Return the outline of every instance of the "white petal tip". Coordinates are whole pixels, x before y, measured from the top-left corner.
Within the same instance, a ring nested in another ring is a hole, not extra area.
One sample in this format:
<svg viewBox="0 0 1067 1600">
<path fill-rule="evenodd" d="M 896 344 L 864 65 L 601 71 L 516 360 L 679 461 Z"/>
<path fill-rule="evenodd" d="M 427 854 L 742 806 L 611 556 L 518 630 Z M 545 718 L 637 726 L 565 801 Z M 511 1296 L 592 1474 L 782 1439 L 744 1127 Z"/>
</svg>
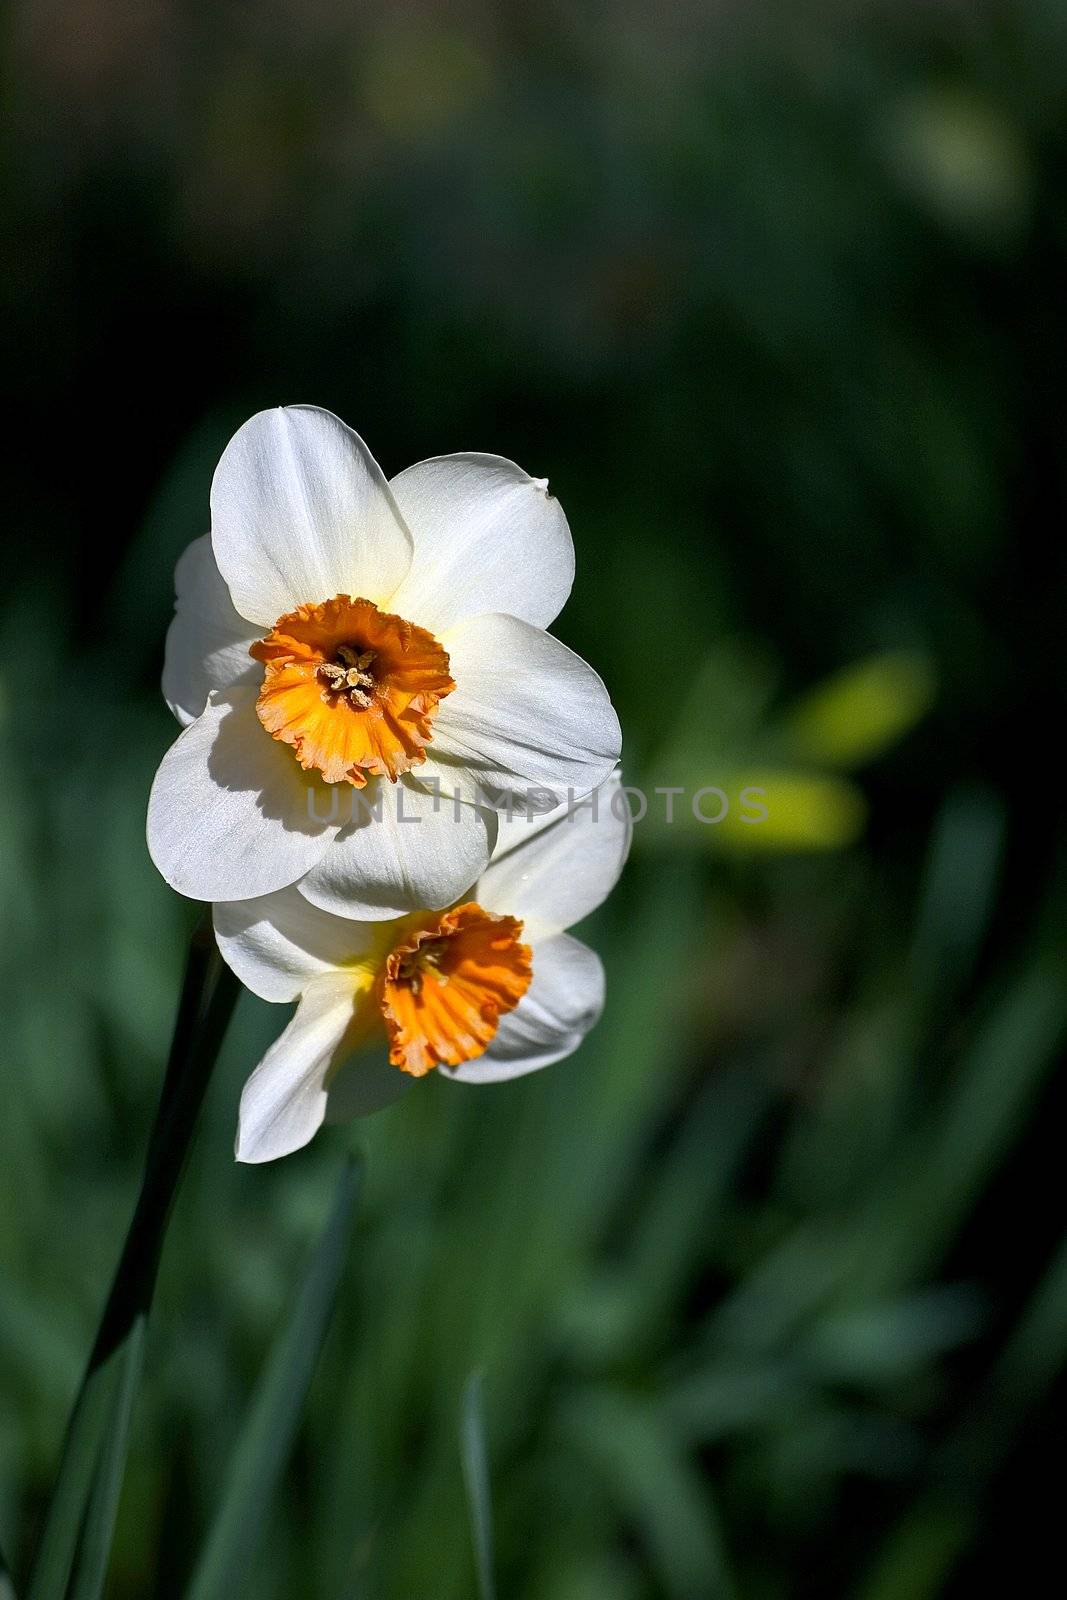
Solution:
<svg viewBox="0 0 1067 1600">
<path fill-rule="evenodd" d="M 255 1165 L 262 1164 L 271 1157 L 261 1149 L 257 1149 L 245 1143 L 239 1133 L 235 1142 L 234 1153 L 235 1161 L 240 1164 Z"/>
<path fill-rule="evenodd" d="M 237 1163 L 245 1165 L 260 1165 L 284 1158 L 304 1148 L 310 1143 L 316 1129 L 297 1142 L 272 1140 L 268 1138 L 243 1140 L 239 1134 L 235 1147 L 235 1159 Z"/>
</svg>

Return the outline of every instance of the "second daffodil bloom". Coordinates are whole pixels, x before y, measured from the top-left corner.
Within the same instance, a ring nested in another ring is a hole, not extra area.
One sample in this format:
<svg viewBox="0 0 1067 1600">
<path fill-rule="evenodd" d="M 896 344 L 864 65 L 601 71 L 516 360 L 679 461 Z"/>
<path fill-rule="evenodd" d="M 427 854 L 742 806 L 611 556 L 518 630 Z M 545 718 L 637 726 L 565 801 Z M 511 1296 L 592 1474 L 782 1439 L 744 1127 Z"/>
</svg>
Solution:
<svg viewBox="0 0 1067 1600">
<path fill-rule="evenodd" d="M 388 482 L 360 438 L 329 412 L 297 405 L 257 414 L 237 432 L 218 463 L 211 491 L 211 534 L 193 542 L 178 564 L 176 614 L 167 640 L 164 695 L 185 729 L 162 761 L 149 805 L 148 840 L 154 861 L 172 887 L 193 898 L 222 902 L 263 895 L 294 884 L 310 903 L 345 916 L 374 920 L 447 904 L 484 869 L 495 841 L 495 810 L 531 787 L 586 795 L 610 773 L 620 753 L 619 725 L 601 680 L 582 660 L 544 631 L 569 595 L 575 562 L 568 524 L 546 485 L 500 457 L 471 454 L 424 460 Z"/>
<path fill-rule="evenodd" d="M 573 1053 L 602 1011 L 604 970 L 594 952 L 564 930 L 600 905 L 620 875 L 632 831 L 625 797 L 615 775 L 582 805 L 502 820 L 492 861 L 477 882 L 452 906 L 382 921 L 343 919 L 313 906 L 292 887 L 257 899 L 214 906 L 215 931 L 224 959 L 251 990 L 268 1001 L 299 1001 L 295 1015 L 247 1082 L 241 1101 L 237 1156 L 245 1162 L 267 1162 L 304 1146 L 324 1122 L 376 1111 L 432 1071 L 468 1083 L 489 1083 L 525 1074 Z"/>
</svg>

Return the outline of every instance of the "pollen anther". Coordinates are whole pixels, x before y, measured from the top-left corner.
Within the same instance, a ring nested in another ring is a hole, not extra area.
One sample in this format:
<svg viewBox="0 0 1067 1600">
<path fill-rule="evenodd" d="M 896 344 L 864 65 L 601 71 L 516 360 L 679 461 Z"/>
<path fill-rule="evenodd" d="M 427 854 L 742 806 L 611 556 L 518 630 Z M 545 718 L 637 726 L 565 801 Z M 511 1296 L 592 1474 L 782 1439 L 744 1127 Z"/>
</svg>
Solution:
<svg viewBox="0 0 1067 1600">
<path fill-rule="evenodd" d="M 327 704 L 333 704 L 337 696 L 345 694 L 350 704 L 360 709 L 368 709 L 373 702 L 370 692 L 375 686 L 375 678 L 367 669 L 374 660 L 376 652 L 369 649 L 360 651 L 354 645 L 342 644 L 337 648 L 333 661 L 322 662 L 318 667 L 316 675 L 322 684 L 321 699 Z"/>
</svg>

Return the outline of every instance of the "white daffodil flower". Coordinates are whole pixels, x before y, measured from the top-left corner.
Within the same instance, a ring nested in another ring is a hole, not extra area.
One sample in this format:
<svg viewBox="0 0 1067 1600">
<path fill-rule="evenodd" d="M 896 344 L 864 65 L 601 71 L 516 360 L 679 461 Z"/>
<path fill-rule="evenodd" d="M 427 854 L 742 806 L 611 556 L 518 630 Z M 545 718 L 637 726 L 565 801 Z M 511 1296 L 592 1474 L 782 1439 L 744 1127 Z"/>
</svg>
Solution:
<svg viewBox="0 0 1067 1600">
<path fill-rule="evenodd" d="M 165 756 L 153 785 L 148 818 L 149 851 L 165 879 L 185 896 L 212 901 L 247 900 L 294 884 L 314 906 L 369 921 L 451 904 L 487 864 L 496 834 L 495 808 L 510 808 L 532 788 L 586 795 L 610 773 L 620 753 L 620 728 L 603 683 L 586 663 L 544 631 L 567 599 L 575 561 L 568 523 L 546 485 L 498 456 L 467 454 L 424 460 L 388 482 L 360 438 L 330 412 L 300 405 L 257 414 L 236 433 L 220 459 L 211 490 L 212 532 L 189 546 L 178 564 L 176 613 L 167 640 L 163 694 L 185 729 Z"/>
<path fill-rule="evenodd" d="M 241 1099 L 237 1155 L 244 1162 L 270 1161 L 304 1146 L 323 1123 L 380 1110 L 433 1069 L 464 1083 L 491 1083 L 527 1073 L 572 1054 L 602 1012 L 604 973 L 597 954 L 564 930 L 599 906 L 619 877 L 631 840 L 630 812 L 617 773 L 583 802 L 502 820 L 492 861 L 473 887 L 447 910 L 425 910 L 390 921 L 341 919 L 313 905 L 292 886 L 253 900 L 215 904 L 215 933 L 223 957 L 247 987 L 267 1001 L 299 1001 L 294 1017 L 251 1075 Z"/>
</svg>

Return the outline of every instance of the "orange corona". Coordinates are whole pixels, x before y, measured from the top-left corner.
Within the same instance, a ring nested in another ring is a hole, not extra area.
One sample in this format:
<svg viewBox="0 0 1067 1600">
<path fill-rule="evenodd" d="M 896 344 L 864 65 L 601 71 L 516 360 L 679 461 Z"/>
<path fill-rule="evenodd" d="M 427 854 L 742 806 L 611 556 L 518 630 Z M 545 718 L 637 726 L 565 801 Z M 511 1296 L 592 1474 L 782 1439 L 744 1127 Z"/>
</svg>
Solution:
<svg viewBox="0 0 1067 1600">
<path fill-rule="evenodd" d="M 532 975 L 531 949 L 520 941 L 524 925 L 514 917 L 492 915 L 472 901 L 423 920 L 396 943 L 387 958 L 379 981 L 378 998 L 389 1041 L 391 1063 L 418 1078 L 440 1065 L 455 1066 L 480 1056 L 497 1033 L 501 1016 L 513 1010 L 528 989 Z"/>
<path fill-rule="evenodd" d="M 291 745 L 303 769 L 317 769 L 328 783 L 346 782 L 361 788 L 372 775 L 394 780 L 424 760 L 438 703 L 455 688 L 446 651 L 429 632 L 380 609 L 368 600 L 340 595 L 322 604 L 304 605 L 281 617 L 267 636 L 250 647 L 250 654 L 266 666 L 257 704 L 258 719 L 272 736 Z"/>
</svg>

